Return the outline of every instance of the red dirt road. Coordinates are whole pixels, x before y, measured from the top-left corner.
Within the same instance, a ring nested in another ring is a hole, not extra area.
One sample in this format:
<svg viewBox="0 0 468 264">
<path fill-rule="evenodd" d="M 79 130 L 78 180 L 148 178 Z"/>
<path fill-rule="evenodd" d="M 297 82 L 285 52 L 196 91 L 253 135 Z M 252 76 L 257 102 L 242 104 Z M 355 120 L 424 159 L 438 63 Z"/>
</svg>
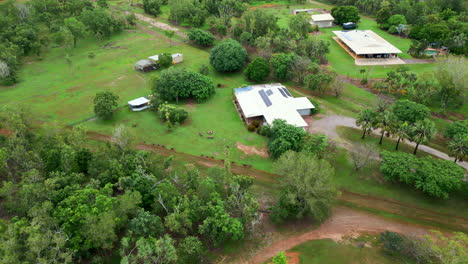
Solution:
<svg viewBox="0 0 468 264">
<path fill-rule="evenodd" d="M 333 216 L 326 221 L 318 228 L 312 231 L 275 242 L 269 246 L 259 251 L 259 253 L 243 263 L 246 264 L 254 264 L 263 263 L 280 252 L 289 250 L 294 247 L 308 241 L 328 238 L 336 241 L 345 236 L 356 235 L 362 233 L 379 233 L 387 230 L 400 233 L 407 235 L 415 235 L 420 236 L 428 233 L 429 228 L 387 219 L 371 214 L 365 212 L 359 211 L 344 207 L 334 207 Z"/>
</svg>

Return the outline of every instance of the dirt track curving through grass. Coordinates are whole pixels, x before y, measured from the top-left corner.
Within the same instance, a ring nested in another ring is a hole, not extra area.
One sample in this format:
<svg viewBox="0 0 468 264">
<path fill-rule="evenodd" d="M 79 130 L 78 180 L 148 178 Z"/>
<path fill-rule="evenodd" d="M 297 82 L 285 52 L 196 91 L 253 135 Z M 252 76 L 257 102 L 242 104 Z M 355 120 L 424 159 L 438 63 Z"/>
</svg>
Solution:
<svg viewBox="0 0 468 264">
<path fill-rule="evenodd" d="M 293 236 L 274 243 L 268 246 L 252 257 L 241 263 L 248 264 L 257 264 L 266 262 L 272 257 L 283 251 L 289 250 L 296 246 L 311 240 L 324 239 L 331 239 L 338 241 L 345 236 L 352 236 L 364 233 L 371 233 L 376 234 L 387 230 L 408 235 L 420 236 L 429 233 L 429 228 L 411 224 L 399 222 L 394 220 L 390 220 L 368 213 L 363 212 L 344 207 L 335 207 L 333 211 L 333 215 L 326 221 L 316 229 L 302 234 Z"/>
</svg>

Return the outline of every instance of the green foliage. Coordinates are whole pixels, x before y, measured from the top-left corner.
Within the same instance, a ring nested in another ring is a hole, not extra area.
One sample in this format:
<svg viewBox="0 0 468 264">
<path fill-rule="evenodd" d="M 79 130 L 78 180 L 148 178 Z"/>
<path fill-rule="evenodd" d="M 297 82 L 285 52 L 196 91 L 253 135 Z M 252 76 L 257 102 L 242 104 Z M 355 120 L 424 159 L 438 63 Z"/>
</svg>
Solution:
<svg viewBox="0 0 468 264">
<path fill-rule="evenodd" d="M 142 237 L 146 238 L 151 237 L 158 237 L 164 233 L 164 227 L 162 221 L 160 217 L 142 209 L 140 209 L 137 214 L 134 218 L 130 220 L 127 230 L 127 236 L 131 237 L 132 239 L 136 240 Z"/>
<path fill-rule="evenodd" d="M 272 260 L 271 264 L 287 264 L 287 258 L 284 252 L 285 251 L 282 251 L 277 254 L 279 255 L 274 256 L 272 259 Z"/>
<path fill-rule="evenodd" d="M 268 61 L 261 57 L 257 57 L 248 65 L 245 71 L 245 76 L 246 74 L 247 79 L 257 82 L 260 82 L 264 80 L 269 76 L 270 72 L 270 67 L 268 63 Z"/>
<path fill-rule="evenodd" d="M 283 177 L 281 179 L 281 191 L 279 199 L 272 209 L 271 219 L 277 224 L 289 219 L 300 219 L 309 216 L 320 222 L 326 219 L 329 215 L 331 211 L 331 205 L 337 194 L 336 190 L 332 182 L 334 175 L 334 170 L 328 162 L 303 152 L 298 153 L 293 151 L 288 151 L 281 156 L 275 163 L 274 167 L 276 172 Z"/>
<path fill-rule="evenodd" d="M 270 61 L 270 64 L 272 68 L 275 79 L 280 80 L 288 80 L 292 78 L 291 69 L 292 66 L 295 59 L 296 59 L 296 55 L 292 53 L 290 54 L 283 53 L 279 53 L 277 54 L 273 54 Z"/>
<path fill-rule="evenodd" d="M 468 134 L 459 134 L 461 135 L 456 135 L 455 138 L 448 143 L 448 148 L 450 152 L 450 156 L 455 157 L 455 162 L 457 161 L 461 161 L 465 160 L 468 155 Z"/>
<path fill-rule="evenodd" d="M 186 23 L 193 27 L 199 27 L 203 25 L 208 14 L 207 10 L 205 9 L 204 5 L 200 4 L 200 2 L 196 0 L 169 0 L 169 6 L 171 6 L 170 12 L 169 19 L 174 21 L 178 23 Z"/>
<path fill-rule="evenodd" d="M 248 131 L 253 132 L 257 129 L 256 128 L 255 125 L 251 124 L 250 123 L 247 127 Z"/>
<path fill-rule="evenodd" d="M 219 72 L 231 72 L 240 70 L 244 65 L 247 59 L 247 51 L 236 41 L 232 39 L 225 39 L 218 44 L 211 50 L 210 55 L 210 64 Z"/>
<path fill-rule="evenodd" d="M 460 121 L 456 121 L 448 125 L 444 133 L 444 135 L 446 138 L 453 139 L 458 135 L 464 135 L 468 134 L 468 120 L 464 119 L 466 120 Z"/>
<path fill-rule="evenodd" d="M 370 109 L 363 109 L 359 114 L 357 119 L 356 120 L 356 125 L 362 127 L 363 132 L 362 139 L 364 139 L 366 135 L 370 132 L 377 122 L 377 113 L 374 111 Z"/>
<path fill-rule="evenodd" d="M 190 41 L 191 41 L 197 45 L 204 47 L 208 47 L 212 46 L 215 39 L 215 37 L 209 32 L 205 31 L 201 29 L 194 28 L 189 31 L 188 36 Z"/>
<path fill-rule="evenodd" d="M 340 25 L 347 22 L 352 22 L 356 23 L 360 20 L 359 11 L 355 6 L 336 6 L 338 7 L 334 7 L 331 11 L 331 15 L 335 18 L 335 23 L 339 25 Z"/>
<path fill-rule="evenodd" d="M 273 13 L 260 9 L 256 9 L 254 10 L 250 10 L 244 13 L 241 18 L 238 25 L 237 25 L 240 30 L 239 37 L 242 32 L 248 32 L 252 34 L 253 40 L 258 38 L 266 35 L 270 33 L 275 33 L 279 31 L 279 28 L 277 24 L 278 18 Z"/>
<path fill-rule="evenodd" d="M 382 156 L 382 162 L 380 168 L 386 180 L 399 181 L 411 185 L 432 196 L 446 199 L 449 197 L 449 193 L 461 188 L 464 173 L 464 169 L 453 162 L 435 159 L 431 157 L 417 158 L 410 154 L 402 153 L 384 152 L 380 155 Z"/>
<path fill-rule="evenodd" d="M 415 123 L 417 121 L 424 120 L 429 116 L 430 112 L 429 108 L 421 104 L 416 103 L 412 101 L 406 100 L 399 100 L 394 103 L 392 107 L 392 111 L 395 115 L 398 120 L 402 122 L 407 122 L 411 124 Z"/>
<path fill-rule="evenodd" d="M 308 37 L 300 41 L 298 48 L 298 54 L 302 56 L 306 56 L 313 62 L 322 64 L 326 64 L 327 62 L 326 55 L 329 53 L 330 49 L 329 50 L 330 43 L 327 41 L 311 37 Z"/>
<path fill-rule="evenodd" d="M 159 55 L 158 60 L 158 65 L 163 68 L 167 68 L 171 66 L 173 62 L 173 59 L 171 54 L 169 53 L 163 53 Z"/>
<path fill-rule="evenodd" d="M 118 103 L 119 97 L 111 92 L 99 92 L 101 93 L 97 93 L 93 101 L 94 103 L 94 112 L 98 118 L 100 118 L 106 120 L 111 119 L 115 110 L 118 105 Z"/>
<path fill-rule="evenodd" d="M 163 1 L 159 0 L 143 0 L 143 8 L 145 13 L 155 16 L 157 16 L 161 14 L 161 6 L 163 5 Z"/>
<path fill-rule="evenodd" d="M 308 35 L 308 33 L 312 31 L 312 27 L 310 23 L 310 16 L 309 14 L 305 12 L 301 12 L 301 13 L 291 17 L 290 22 L 289 20 L 288 28 L 293 38 L 298 39 L 306 38 Z"/>
<path fill-rule="evenodd" d="M 271 157 L 275 159 L 278 158 L 288 150 L 299 151 L 302 149 L 305 138 L 307 133 L 302 128 L 291 125 L 286 123 L 286 121 L 279 119 L 275 119 L 270 129 L 270 136 L 268 144 L 268 151 Z"/>
<path fill-rule="evenodd" d="M 133 253 L 131 248 L 129 248 L 130 244 L 124 238 L 122 242 L 123 246 L 124 246 L 121 263 L 123 264 L 138 263 L 143 262 L 143 263 L 149 259 L 157 259 L 161 263 L 176 263 L 178 258 L 176 249 L 174 245 L 174 240 L 167 235 L 166 235 L 158 239 L 152 237 L 146 238 L 140 238 L 136 243 L 135 248 L 137 251 L 136 255 L 131 253 Z"/>
<path fill-rule="evenodd" d="M 305 85 L 305 89 L 306 88 L 312 91 L 318 91 L 320 95 L 324 95 L 331 86 L 332 83 L 336 77 L 335 73 L 328 70 L 322 70 L 321 68 L 317 67 L 314 70 L 314 72 L 306 76 L 304 80 Z"/>
<path fill-rule="evenodd" d="M 388 231 L 385 231 L 379 235 L 379 240 L 383 245 L 384 249 L 385 249 L 393 253 L 402 253 L 405 249 L 407 245 L 405 237 L 397 233 Z"/>
<path fill-rule="evenodd" d="M 98 40 L 108 37 L 113 33 L 120 32 L 123 28 L 123 23 L 112 16 L 106 9 L 100 8 L 93 9 L 84 9 L 79 18 L 82 23 L 86 26 L 87 30 L 91 32 Z"/>
<path fill-rule="evenodd" d="M 326 154 L 330 152 L 330 144 L 327 136 L 323 134 L 312 134 L 308 135 L 305 141 L 302 151 L 308 153 L 312 155 L 316 155 L 319 158 L 323 158 Z"/>
<path fill-rule="evenodd" d="M 202 262 L 202 257 L 204 254 L 205 249 L 202 242 L 196 237 L 192 236 L 190 236 L 185 238 L 179 243 L 178 248 L 178 255 L 181 262 L 182 263 L 193 264 L 197 264 Z"/>
<path fill-rule="evenodd" d="M 183 68 L 169 68 L 169 69 L 162 71 L 158 79 L 155 79 L 152 86 L 153 91 L 156 95 L 154 96 L 160 96 L 162 100 L 173 101 L 178 101 L 180 99 L 194 98 L 200 101 L 205 101 L 211 97 L 215 92 L 214 84 L 210 78 L 199 73 L 187 70 Z"/>
<path fill-rule="evenodd" d="M 104 8 L 108 8 L 108 5 L 107 0 L 97 0 L 97 3 L 99 7 Z"/>
</svg>

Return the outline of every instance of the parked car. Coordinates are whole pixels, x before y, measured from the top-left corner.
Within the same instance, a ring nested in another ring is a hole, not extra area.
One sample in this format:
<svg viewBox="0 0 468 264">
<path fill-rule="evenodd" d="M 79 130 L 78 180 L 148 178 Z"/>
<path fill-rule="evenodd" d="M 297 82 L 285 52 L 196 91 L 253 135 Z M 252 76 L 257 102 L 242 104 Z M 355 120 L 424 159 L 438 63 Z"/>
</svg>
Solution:
<svg viewBox="0 0 468 264">
<path fill-rule="evenodd" d="M 357 24 L 353 22 L 346 22 L 348 23 L 343 23 L 342 27 L 343 27 L 344 30 L 348 30 L 355 29 L 357 28 Z"/>
</svg>

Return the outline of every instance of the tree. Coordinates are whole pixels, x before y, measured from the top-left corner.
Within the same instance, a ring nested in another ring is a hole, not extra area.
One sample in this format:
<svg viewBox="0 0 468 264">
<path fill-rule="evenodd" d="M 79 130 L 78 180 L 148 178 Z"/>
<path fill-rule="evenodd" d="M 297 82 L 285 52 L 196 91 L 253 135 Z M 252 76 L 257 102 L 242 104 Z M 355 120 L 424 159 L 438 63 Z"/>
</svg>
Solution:
<svg viewBox="0 0 468 264">
<path fill-rule="evenodd" d="M 269 76 L 270 72 L 270 67 L 268 63 L 265 59 L 261 57 L 257 57 L 249 64 L 248 65 L 245 71 L 245 76 L 246 74 L 247 79 L 257 82 L 260 82 L 264 80 Z"/>
<path fill-rule="evenodd" d="M 271 219 L 276 223 L 280 223 L 288 219 L 300 219 L 309 216 L 320 222 L 326 219 L 330 213 L 331 205 L 337 194 L 335 187 L 332 183 L 332 179 L 334 176 L 334 171 L 331 165 L 325 160 L 300 152 L 288 151 L 281 156 L 274 164 L 274 168 L 277 173 L 282 176 L 280 183 L 281 189 L 280 197 L 272 209 Z"/>
<path fill-rule="evenodd" d="M 204 23 L 209 14 L 206 9 L 204 5 L 200 4 L 199 0 L 169 0 L 168 3 L 171 8 L 170 10 L 169 19 L 174 21 L 177 23 L 186 23 L 193 27 L 201 27 Z"/>
<path fill-rule="evenodd" d="M 327 41 L 322 40 L 315 37 L 307 37 L 299 42 L 298 49 L 298 54 L 302 56 L 306 56 L 311 60 L 316 63 L 325 64 L 327 63 L 326 55 L 329 53 L 330 49 L 329 50 L 330 43 Z"/>
<path fill-rule="evenodd" d="M 283 53 L 279 53 L 277 54 L 273 54 L 270 61 L 270 64 L 272 68 L 275 79 L 280 80 L 288 80 L 292 77 L 291 68 L 296 58 L 296 55 L 292 53 L 290 54 Z"/>
<path fill-rule="evenodd" d="M 159 77 L 153 81 L 152 85 L 155 96 L 159 96 L 162 100 L 173 101 L 175 100 L 177 104 L 179 99 L 180 98 L 184 99 L 189 98 L 194 98 L 200 101 L 204 101 L 211 97 L 215 92 L 214 84 L 210 78 L 199 73 L 187 70 L 183 68 L 169 68 L 169 69 L 162 71 Z"/>
<path fill-rule="evenodd" d="M 390 133 L 392 129 L 391 129 L 393 125 L 397 122 L 395 117 L 392 112 L 388 111 L 384 111 L 384 112 L 378 114 L 376 119 L 376 123 L 375 127 L 381 129 L 381 136 L 379 142 L 380 146 L 382 143 L 385 132 Z"/>
<path fill-rule="evenodd" d="M 94 99 L 94 111 L 97 117 L 106 120 L 111 119 L 116 108 L 118 104 L 119 97 L 113 93 L 111 92 L 99 92 L 101 93 L 97 93 Z"/>
<path fill-rule="evenodd" d="M 463 58 L 459 58 L 450 56 L 446 59 L 442 59 L 439 61 L 435 76 L 439 83 L 439 89 L 438 93 L 440 100 L 440 104 L 443 110 L 445 111 L 450 107 L 456 108 L 461 106 L 465 101 L 465 96 L 467 89 L 466 78 L 467 80 L 468 71 L 467 67 Z"/>
<path fill-rule="evenodd" d="M 185 109 L 181 108 L 177 108 L 176 106 L 165 103 L 162 103 L 158 108 L 159 117 L 164 121 L 171 125 L 175 125 L 176 126 L 181 124 L 186 120 L 188 116 L 188 112 Z"/>
<path fill-rule="evenodd" d="M 330 87 L 330 86 L 335 78 L 336 78 L 336 73 L 325 70 L 321 70 L 318 66 L 316 71 L 315 69 L 315 72 L 310 74 L 306 76 L 304 81 L 305 85 L 306 88 L 313 91 L 318 91 L 319 94 L 323 96 Z"/>
<path fill-rule="evenodd" d="M 232 39 L 225 39 L 213 48 L 210 53 L 210 64 L 219 72 L 231 72 L 239 70 L 243 67 L 247 59 L 247 51 L 236 41 Z"/>
<path fill-rule="evenodd" d="M 129 222 L 127 230 L 127 235 L 132 238 L 136 240 L 142 237 L 146 238 L 151 237 L 159 237 L 164 231 L 164 227 L 161 218 L 147 211 L 140 209 L 135 217 Z"/>
<path fill-rule="evenodd" d="M 456 135 L 455 138 L 448 143 L 448 148 L 450 152 L 450 156 L 454 157 L 455 158 L 454 162 L 461 161 L 465 160 L 465 159 L 468 155 L 468 134 L 464 134 L 462 135 Z"/>
<path fill-rule="evenodd" d="M 393 113 L 399 121 L 404 122 L 408 122 L 409 124 L 413 124 L 418 121 L 423 120 L 429 117 L 430 111 L 426 106 L 407 100 L 398 100 L 393 104 L 392 109 Z"/>
<path fill-rule="evenodd" d="M 393 136 L 398 138 L 395 148 L 395 150 L 398 150 L 400 142 L 406 138 L 410 137 L 409 136 L 409 131 L 410 127 L 407 122 L 395 122 L 391 127 L 391 132 Z"/>
<path fill-rule="evenodd" d="M 427 119 L 424 119 L 424 120 L 416 122 L 413 127 L 410 128 L 410 137 L 412 141 L 416 142 L 416 145 L 413 154 L 416 155 L 418 147 L 422 143 L 430 141 L 432 138 L 436 133 L 436 128 L 434 122 Z"/>
<path fill-rule="evenodd" d="M 85 25 L 80 21 L 74 17 L 70 17 L 72 18 L 66 18 L 64 21 L 64 26 L 69 30 L 73 37 L 73 43 L 74 47 L 76 47 L 77 39 L 82 38 L 84 37 L 85 33 Z"/>
<path fill-rule="evenodd" d="M 314 155 L 321 159 L 322 158 L 328 153 L 330 153 L 330 144 L 329 140 L 327 136 L 323 134 L 309 134 L 306 139 L 304 143 L 303 147 L 301 151 Z"/>
<path fill-rule="evenodd" d="M 468 120 L 466 119 L 462 121 L 456 121 L 448 125 L 445 132 L 444 131 L 444 136 L 449 139 L 453 139 L 457 136 L 460 135 L 464 135 L 468 134 Z"/>
<path fill-rule="evenodd" d="M 407 23 L 406 19 L 404 15 L 396 14 L 397 15 L 393 15 L 389 18 L 388 19 L 386 24 L 387 24 L 389 28 L 393 26 L 396 27 L 402 24 L 406 25 Z"/>
<path fill-rule="evenodd" d="M 199 227 L 199 233 L 205 235 L 216 245 L 218 245 L 227 241 L 236 241 L 242 239 L 244 236 L 244 228 L 242 224 L 238 218 L 233 218 L 228 215 L 223 205 L 221 204 L 211 204 L 213 203 L 207 205 L 208 216 Z"/>
<path fill-rule="evenodd" d="M 111 34 L 122 31 L 124 25 L 122 22 L 112 17 L 108 10 L 98 7 L 93 9 L 84 9 L 78 19 L 86 26 L 87 30 L 91 32 L 99 40 L 105 37 L 109 37 Z"/>
<path fill-rule="evenodd" d="M 356 125 L 362 127 L 363 133 L 361 139 L 365 139 L 366 134 L 370 132 L 375 125 L 376 121 L 377 114 L 373 110 L 367 109 L 365 109 L 359 113 L 358 117 L 356 120 Z"/>
<path fill-rule="evenodd" d="M 311 64 L 311 60 L 309 58 L 305 57 L 300 57 L 295 59 L 291 66 L 292 76 L 293 80 L 294 80 L 300 84 L 303 85 L 306 76 L 309 72 Z"/>
<path fill-rule="evenodd" d="M 173 63 L 173 59 L 171 54 L 169 53 L 163 53 L 158 56 L 158 65 L 163 68 L 167 68 L 171 66 Z"/>
<path fill-rule="evenodd" d="M 196 237 L 192 236 L 187 236 L 189 237 L 186 237 L 179 243 L 178 248 L 178 254 L 179 258 L 182 262 L 181 263 L 193 264 L 202 263 L 201 259 L 205 253 L 205 250 L 202 242 Z"/>
<path fill-rule="evenodd" d="M 289 150 L 300 151 L 303 145 L 306 136 L 306 132 L 302 128 L 291 125 L 286 123 L 286 121 L 279 119 L 274 120 L 271 128 L 269 141 L 268 144 L 268 151 L 271 157 L 275 159 L 280 157 L 284 153 Z"/>
<path fill-rule="evenodd" d="M 210 32 L 200 29 L 196 28 L 192 28 L 188 33 L 189 40 L 196 44 L 197 45 L 204 47 L 208 47 L 212 46 L 215 39 L 215 38 Z"/>
<path fill-rule="evenodd" d="M 344 23 L 348 22 L 352 22 L 356 23 L 360 20 L 359 11 L 355 6 L 336 6 L 338 7 L 334 7 L 331 11 L 332 16 L 335 18 L 335 23 L 339 25 L 341 25 Z"/>
<path fill-rule="evenodd" d="M 310 14 L 309 16 L 307 12 L 302 12 L 294 16 L 292 16 L 288 24 L 288 28 L 292 36 L 297 39 L 302 39 L 306 37 L 307 37 L 308 33 L 312 31 L 312 28 L 310 22 Z"/>
<path fill-rule="evenodd" d="M 160 9 L 163 4 L 163 1 L 159 0 L 143 0 L 143 8 L 145 13 L 155 16 L 157 16 L 161 14 L 161 9 Z"/>
<path fill-rule="evenodd" d="M 335 96 L 336 98 L 340 97 L 343 92 L 345 88 L 345 84 L 343 81 L 339 80 L 336 78 L 334 78 L 331 83 L 330 85 L 331 91 Z"/>
<path fill-rule="evenodd" d="M 388 27 L 384 25 L 390 17 L 391 15 L 392 17 L 392 8 L 388 6 L 384 7 L 382 7 L 376 14 L 376 22 L 381 25 L 382 28 L 387 29 Z"/>
<path fill-rule="evenodd" d="M 358 171 L 363 168 L 367 166 L 375 157 L 378 157 L 377 153 L 374 151 L 371 145 L 355 144 L 350 152 L 352 162 L 356 171 Z"/>
<path fill-rule="evenodd" d="M 440 263 L 454 264 L 463 263 L 468 260 L 468 253 L 466 249 L 468 246 L 468 237 L 465 233 L 459 232 L 455 232 L 455 235 L 448 237 L 438 231 L 433 231 L 433 235 L 426 235 L 425 238 L 428 244 L 428 247 L 434 251 L 437 259 Z"/>
<path fill-rule="evenodd" d="M 271 32 L 273 34 L 279 31 L 279 27 L 277 23 L 278 19 L 279 18 L 272 13 L 261 9 L 256 9 L 254 10 L 250 10 L 244 13 L 241 18 L 239 26 L 240 25 L 242 29 L 243 27 L 243 31 L 248 32 L 252 35 L 254 39 L 267 35 Z"/>
<path fill-rule="evenodd" d="M 162 263 L 167 264 L 176 263 L 178 258 L 176 249 L 174 246 L 174 242 L 172 238 L 166 235 L 158 239 L 152 237 L 146 238 L 142 238 L 138 239 L 138 240 L 133 248 L 130 246 L 133 245 L 129 243 L 128 239 L 124 238 L 121 242 L 122 246 L 121 251 L 122 257 L 121 264 L 140 263 Z"/>
</svg>

